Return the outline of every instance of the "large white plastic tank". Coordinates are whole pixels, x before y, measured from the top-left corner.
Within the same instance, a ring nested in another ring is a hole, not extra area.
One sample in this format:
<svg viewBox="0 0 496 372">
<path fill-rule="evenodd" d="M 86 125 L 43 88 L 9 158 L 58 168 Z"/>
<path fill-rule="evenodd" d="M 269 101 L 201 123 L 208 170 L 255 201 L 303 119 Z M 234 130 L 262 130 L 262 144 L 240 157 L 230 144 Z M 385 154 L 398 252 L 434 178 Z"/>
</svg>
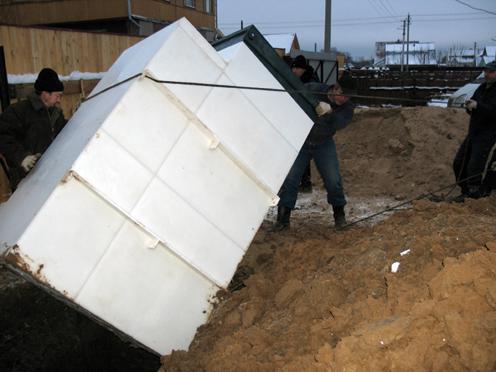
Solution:
<svg viewBox="0 0 496 372">
<path fill-rule="evenodd" d="M 311 120 L 287 93 L 254 91 L 209 87 L 161 84 L 139 76 L 102 93 L 84 103 L 7 203 L 0 206 L 0 252 L 7 263 L 114 328 L 157 353 L 166 354 L 173 349 L 187 349 L 198 327 L 208 319 L 215 293 L 227 285 L 270 206 L 277 203 L 277 193 L 312 125 Z M 106 74 L 95 89 L 93 95 L 136 74 L 148 75 L 161 80 L 168 80 L 281 88 L 279 83 L 242 42 L 217 53 L 186 19 L 182 19 L 125 51 Z"/>
</svg>

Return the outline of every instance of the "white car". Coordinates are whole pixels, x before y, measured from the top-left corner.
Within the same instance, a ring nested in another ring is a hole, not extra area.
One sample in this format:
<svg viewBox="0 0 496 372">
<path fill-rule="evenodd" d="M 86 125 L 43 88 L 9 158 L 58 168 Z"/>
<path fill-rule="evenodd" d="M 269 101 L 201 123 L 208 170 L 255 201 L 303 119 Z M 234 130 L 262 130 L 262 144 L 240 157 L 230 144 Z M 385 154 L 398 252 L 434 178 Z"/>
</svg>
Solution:
<svg viewBox="0 0 496 372">
<path fill-rule="evenodd" d="M 484 74 L 482 73 L 473 81 L 467 84 L 460 88 L 451 95 L 448 100 L 448 107 L 463 107 L 465 102 L 470 99 L 473 95 L 475 91 L 480 85 L 480 84 L 484 82 Z"/>
</svg>

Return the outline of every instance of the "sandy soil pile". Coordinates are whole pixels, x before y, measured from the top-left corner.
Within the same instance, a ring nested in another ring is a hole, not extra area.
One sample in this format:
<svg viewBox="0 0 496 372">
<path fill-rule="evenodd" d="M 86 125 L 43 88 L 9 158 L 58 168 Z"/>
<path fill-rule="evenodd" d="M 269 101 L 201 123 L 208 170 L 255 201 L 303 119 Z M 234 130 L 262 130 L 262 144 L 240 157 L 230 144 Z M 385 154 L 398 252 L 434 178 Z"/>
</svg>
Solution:
<svg viewBox="0 0 496 372">
<path fill-rule="evenodd" d="M 302 221 L 291 232 L 270 234 L 267 225 L 258 233 L 243 264 L 242 273 L 254 273 L 243 281 L 246 287 L 234 292 L 221 294 L 221 301 L 208 324 L 200 329 L 188 352 L 178 351 L 163 359 L 168 371 L 228 370 L 251 371 L 294 371 L 313 370 L 362 371 L 408 370 L 431 371 L 466 370 L 493 371 L 496 367 L 494 348 L 496 340 L 496 197 L 456 205 L 417 202 L 412 210 L 399 212 L 389 219 L 373 227 L 363 227 L 335 233 L 325 224 L 309 226 Z M 390 272 L 393 262 L 401 263 L 396 273 Z"/>
<path fill-rule="evenodd" d="M 452 169 L 452 162 L 457 150 L 467 131 L 469 118 L 465 111 L 460 109 L 447 109 L 431 107 L 417 107 L 413 108 L 357 110 L 354 121 L 344 130 L 337 133 L 336 139 L 345 189 L 348 194 L 358 196 L 389 196 L 401 199 L 413 197 L 425 191 L 432 191 L 455 182 Z"/>
<path fill-rule="evenodd" d="M 356 226 L 344 231 L 334 231 L 330 226 L 330 218 L 321 192 L 314 192 L 293 215 L 291 231 L 276 233 L 270 231 L 274 214 L 269 214 L 240 265 L 229 291 L 219 293 L 219 302 L 208 323 L 199 329 L 189 351 L 177 351 L 163 358 L 163 369 L 169 371 L 254 371 L 368 371 L 407 370 L 430 371 L 465 370 L 496 371 L 496 248 L 496 196 L 459 204 L 416 202 L 412 208 L 398 212 L 373 226 Z M 346 165 L 346 181 L 355 181 L 349 189 L 352 219 L 358 196 L 375 197 L 394 196 L 446 184 L 454 152 L 465 131 L 466 119 L 464 112 L 431 108 L 371 111 L 358 114 L 356 123 L 340 136 L 342 158 Z M 397 272 L 392 272 L 393 263 L 400 263 Z M 395 173 L 400 170 L 404 173 L 400 179 Z M 379 172 L 384 178 L 371 177 Z"/>
</svg>

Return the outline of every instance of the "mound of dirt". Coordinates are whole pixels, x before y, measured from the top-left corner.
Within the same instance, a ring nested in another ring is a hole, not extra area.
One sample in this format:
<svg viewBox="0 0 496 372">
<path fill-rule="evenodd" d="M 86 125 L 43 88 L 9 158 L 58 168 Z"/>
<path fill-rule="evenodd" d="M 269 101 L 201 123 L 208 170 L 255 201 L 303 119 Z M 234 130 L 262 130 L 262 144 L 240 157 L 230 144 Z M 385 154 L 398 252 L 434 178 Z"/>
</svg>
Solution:
<svg viewBox="0 0 496 372">
<path fill-rule="evenodd" d="M 351 196 L 388 196 L 400 199 L 407 199 L 428 191 L 438 189 L 455 182 L 452 167 L 452 162 L 458 148 L 467 132 L 469 117 L 463 109 L 447 109 L 432 107 L 415 107 L 411 108 L 357 110 L 354 120 L 348 127 L 336 135 L 336 139 L 346 193 Z M 316 170 L 312 175 L 318 176 Z"/>
<path fill-rule="evenodd" d="M 330 226 L 330 215 L 322 191 L 316 189 L 311 197 L 300 196 L 300 210 L 293 212 L 291 230 L 278 233 L 270 232 L 274 210 L 269 214 L 240 265 L 229 291 L 218 293 L 219 302 L 206 325 L 200 327 L 188 351 L 176 351 L 164 357 L 162 371 L 220 371 L 229 370 L 252 371 L 363 371 L 407 370 L 428 371 L 465 370 L 496 371 L 496 235 L 496 196 L 459 204 L 415 202 L 412 208 L 400 211 L 373 226 L 356 225 L 344 231 L 335 231 Z M 457 148 L 466 132 L 468 117 L 462 110 L 431 108 L 406 108 L 387 110 L 367 110 L 357 113 L 354 124 L 338 134 L 337 138 L 347 194 L 351 196 L 347 209 L 353 219 L 369 204 L 361 202 L 378 198 L 408 198 L 453 182 L 451 163 Z"/>
<path fill-rule="evenodd" d="M 231 370 L 284 371 L 359 371 L 410 370 L 429 371 L 468 370 L 491 371 L 496 368 L 494 348 L 496 341 L 496 233 L 494 226 L 496 215 L 496 196 L 459 205 L 417 202 L 412 210 L 402 211 L 373 227 L 361 227 L 342 232 L 333 232 L 327 224 L 306 225 L 301 220 L 296 228 L 284 233 L 269 233 L 268 223 L 259 231 L 243 263 L 252 269 L 253 274 L 244 281 L 245 287 L 237 291 L 219 294 L 220 302 L 208 323 L 200 328 L 188 352 L 177 351 L 163 358 L 165 371 Z M 397 272 L 392 272 L 393 263 L 400 263 Z"/>
</svg>

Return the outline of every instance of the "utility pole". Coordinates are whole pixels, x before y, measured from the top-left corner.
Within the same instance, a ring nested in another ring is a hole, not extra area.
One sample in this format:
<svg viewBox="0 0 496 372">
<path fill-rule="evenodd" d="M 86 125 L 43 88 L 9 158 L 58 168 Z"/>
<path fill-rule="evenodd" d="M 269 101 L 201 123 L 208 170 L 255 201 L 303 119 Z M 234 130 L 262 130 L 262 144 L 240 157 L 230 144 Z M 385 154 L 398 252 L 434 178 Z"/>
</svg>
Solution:
<svg viewBox="0 0 496 372">
<path fill-rule="evenodd" d="M 332 4 L 332 0 L 326 0 L 325 5 L 325 24 L 324 45 L 324 51 L 326 52 L 330 52 L 331 40 L 331 22 Z"/>
<path fill-rule="evenodd" d="M 406 20 L 403 20 L 403 26 L 402 39 L 402 43 L 401 60 L 401 72 L 405 71 L 404 70 L 404 58 L 405 40 L 405 34 L 406 24 Z"/>
<path fill-rule="evenodd" d="M 406 65 L 406 71 L 409 71 L 409 52 L 410 30 L 410 26 L 411 20 L 410 15 L 408 12 L 407 23 L 407 48 Z"/>
<path fill-rule="evenodd" d="M 474 67 L 478 66 L 477 65 L 477 60 L 476 56 L 477 52 L 477 44 L 478 43 L 474 42 Z"/>
</svg>

